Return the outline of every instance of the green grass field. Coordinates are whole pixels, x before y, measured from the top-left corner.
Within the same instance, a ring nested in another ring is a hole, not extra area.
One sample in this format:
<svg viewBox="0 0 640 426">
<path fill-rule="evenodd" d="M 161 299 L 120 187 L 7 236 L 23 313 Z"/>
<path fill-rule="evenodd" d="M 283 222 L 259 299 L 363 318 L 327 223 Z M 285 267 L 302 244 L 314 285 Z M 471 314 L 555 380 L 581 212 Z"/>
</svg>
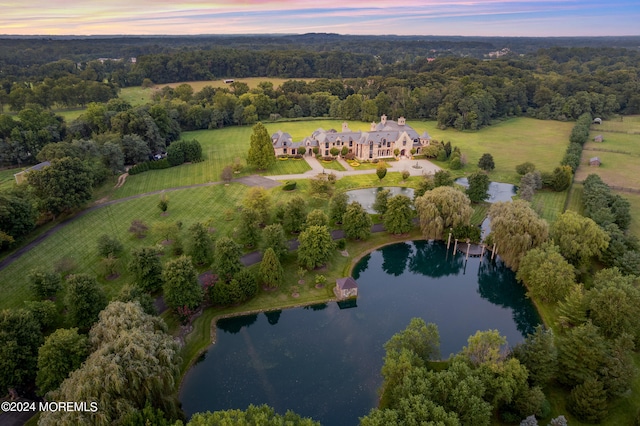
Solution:
<svg viewBox="0 0 640 426">
<path fill-rule="evenodd" d="M 20 172 L 24 168 L 15 168 L 11 169 L 0 170 L 0 190 L 4 190 L 12 188 L 16 181 L 15 182 L 14 174 Z"/>
<path fill-rule="evenodd" d="M 159 84 L 155 86 L 155 90 L 167 86 L 174 88 L 182 84 L 190 84 L 195 92 L 201 91 L 203 87 L 208 86 L 215 88 L 229 88 L 229 83 L 225 83 L 223 78 L 216 80 L 183 82 L 179 82 L 164 84 Z M 235 78 L 234 81 L 245 83 L 249 86 L 249 89 L 257 88 L 259 83 L 267 81 L 273 83 L 274 89 L 280 87 L 285 81 L 292 80 L 314 81 L 314 78 L 301 78 L 297 79 L 262 77 L 250 77 L 248 78 Z"/>
<path fill-rule="evenodd" d="M 563 213 L 568 193 L 565 191 L 561 192 L 545 191 L 538 191 L 534 196 L 532 203 L 532 206 L 537 213 L 549 223 L 553 223 L 559 215 Z"/>
<path fill-rule="evenodd" d="M 640 194 L 634 194 L 626 192 L 616 192 L 620 195 L 625 198 L 630 202 L 631 206 L 631 223 L 629 228 L 629 232 L 639 238 L 640 238 Z"/>
<path fill-rule="evenodd" d="M 52 235 L 1 272 L 0 291 L 3 296 L 0 301 L 0 308 L 19 307 L 23 301 L 32 299 L 26 276 L 31 269 L 38 267 L 51 268 L 62 259 L 72 259 L 77 266 L 71 273 L 86 273 L 100 277 L 100 282 L 111 298 L 132 278 L 126 271 L 129 251 L 135 247 L 154 245 L 160 242 L 162 238 L 153 232 L 153 225 L 162 222 L 183 222 L 181 235 L 186 247 L 188 226 L 197 221 L 208 222 L 216 231 L 214 235 L 231 234 L 235 225 L 235 220 L 226 220 L 227 210 L 234 211 L 236 204 L 240 203 L 247 189 L 244 185 L 232 184 L 228 186 L 220 185 L 190 189 L 167 193 L 169 201 L 168 217 L 160 216 L 160 211 L 157 206 L 160 196 L 148 196 L 105 207 L 84 215 Z M 102 233 L 117 237 L 125 247 L 120 267 L 121 277 L 112 281 L 105 281 L 100 275 L 99 259 L 95 242 Z M 136 238 L 127 231 L 133 219 L 141 219 L 152 229 L 145 239 Z M 171 249 L 168 245 L 164 259 L 169 258 Z"/>
<path fill-rule="evenodd" d="M 569 137 L 573 124 L 554 121 L 545 121 L 522 117 L 508 120 L 482 129 L 476 132 L 461 132 L 454 129 L 441 130 L 437 128 L 437 122 L 407 122 L 420 133 L 426 129 L 433 139 L 446 142 L 450 141 L 453 146 L 458 146 L 467 158 L 468 163 L 463 171 L 474 171 L 482 154 L 489 153 L 493 156 L 496 167 L 489 175 L 492 180 L 516 184 L 519 183 L 519 177 L 515 172 L 515 166 L 524 162 L 529 161 L 535 164 L 537 169 L 543 172 L 550 172 L 559 165 L 568 144 Z"/>
<path fill-rule="evenodd" d="M 640 134 L 608 133 L 602 133 L 605 142 L 599 143 L 593 142 L 593 137 L 601 133 L 593 130 L 590 134 L 590 140 L 585 144 L 581 159 L 581 164 L 576 173 L 576 180 L 583 181 L 590 173 L 596 173 L 609 185 L 629 188 L 640 189 Z M 589 166 L 589 159 L 593 157 L 599 157 L 601 161 L 600 167 Z"/>
<path fill-rule="evenodd" d="M 121 89 L 118 97 L 130 103 L 133 106 L 137 106 L 146 104 L 150 102 L 155 89 L 151 88 L 143 88 L 140 86 L 133 87 L 126 87 Z"/>
<path fill-rule="evenodd" d="M 593 133 L 597 134 L 605 132 L 606 133 L 616 132 L 617 133 L 640 134 L 640 115 L 633 116 L 623 116 L 602 121 L 602 124 L 592 124 L 591 129 Z M 606 140 L 607 135 L 603 135 Z"/>
<path fill-rule="evenodd" d="M 566 205 L 566 210 L 571 210 L 581 214 L 583 214 L 584 210 L 583 204 L 583 184 L 574 183 L 571 187 Z"/>
</svg>

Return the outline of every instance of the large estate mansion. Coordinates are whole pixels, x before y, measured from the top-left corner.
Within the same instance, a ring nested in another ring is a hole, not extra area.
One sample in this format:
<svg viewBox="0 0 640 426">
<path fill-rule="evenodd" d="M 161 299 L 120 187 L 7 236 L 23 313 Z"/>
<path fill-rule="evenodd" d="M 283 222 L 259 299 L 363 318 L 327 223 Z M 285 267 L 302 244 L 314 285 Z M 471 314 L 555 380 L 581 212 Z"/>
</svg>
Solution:
<svg viewBox="0 0 640 426">
<path fill-rule="evenodd" d="M 354 132 L 349 129 L 347 122 L 343 123 L 341 132 L 332 129 L 327 131 L 320 128 L 314 131 L 312 135 L 299 142 L 293 142 L 289 133 L 278 131 L 272 135 L 272 141 L 276 156 L 297 154 L 300 147 L 305 147 L 305 155 L 313 155 L 313 148 L 318 148 L 318 153 L 323 156 L 330 156 L 330 149 L 335 148 L 342 150 L 346 145 L 349 153 L 353 153 L 358 160 L 367 160 L 394 157 L 394 152 L 397 148 L 399 156 L 411 155 L 411 149 L 415 147 L 415 154 L 420 154 L 423 148 L 429 145 L 431 139 L 426 131 L 420 136 L 411 126 L 407 125 L 404 117 L 400 117 L 397 122 L 392 120 L 387 120 L 386 115 L 382 115 L 380 123 L 373 122 L 369 132 L 358 131 Z"/>
</svg>

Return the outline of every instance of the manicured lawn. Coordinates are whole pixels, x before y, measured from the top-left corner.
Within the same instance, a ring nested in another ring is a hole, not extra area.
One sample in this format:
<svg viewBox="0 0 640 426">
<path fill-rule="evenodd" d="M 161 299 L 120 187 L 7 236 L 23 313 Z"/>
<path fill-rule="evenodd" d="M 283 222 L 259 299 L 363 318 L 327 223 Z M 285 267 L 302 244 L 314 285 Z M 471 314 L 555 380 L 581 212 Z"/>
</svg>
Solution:
<svg viewBox="0 0 640 426">
<path fill-rule="evenodd" d="M 453 146 L 458 146 L 466 157 L 468 164 L 463 170 L 467 172 L 473 172 L 482 154 L 489 153 L 493 156 L 496 167 L 489 175 L 492 180 L 516 184 L 519 183 L 519 177 L 515 172 L 515 166 L 527 161 L 534 163 L 538 169 L 544 172 L 550 172 L 559 165 L 569 142 L 569 137 L 573 124 L 554 121 L 545 121 L 522 117 L 510 119 L 482 129 L 476 132 L 461 132 L 453 129 L 441 130 L 437 128 L 437 123 L 433 121 L 425 122 L 408 122 L 420 135 L 425 129 L 433 139 L 446 142 L 450 141 Z"/>
<path fill-rule="evenodd" d="M 110 298 L 117 294 L 123 285 L 131 281 L 131 277 L 126 271 L 126 265 L 129 259 L 128 254 L 132 248 L 157 244 L 162 239 L 153 232 L 153 225 L 162 222 L 182 222 L 182 229 L 180 233 L 185 249 L 188 245 L 187 230 L 194 221 L 206 222 L 217 231 L 212 235 L 230 234 L 236 224 L 235 220 L 226 221 L 226 210 L 233 211 L 244 195 L 247 188 L 239 184 L 233 184 L 184 190 L 168 193 L 169 203 L 169 216 L 161 217 L 157 205 L 160 196 L 149 196 L 102 208 L 86 214 L 52 235 L 5 269 L 0 272 L 0 291 L 3 296 L 0 300 L 0 309 L 5 308 L 22 306 L 23 301 L 32 299 L 26 276 L 31 269 L 38 267 L 51 268 L 62 259 L 72 259 L 76 266 L 71 273 L 86 273 L 100 277 L 100 281 Z M 99 264 L 100 259 L 96 250 L 96 241 L 101 234 L 108 234 L 118 238 L 125 247 L 120 266 L 121 277 L 112 281 L 102 279 Z M 141 219 L 152 229 L 145 239 L 137 239 L 127 231 L 133 219 Z M 171 246 L 167 246 L 164 260 L 171 257 Z"/>
<path fill-rule="evenodd" d="M 274 89 L 280 87 L 285 81 L 294 80 L 314 81 L 316 79 L 310 78 L 298 78 L 294 79 L 282 78 L 260 77 L 251 77 L 247 78 L 234 78 L 234 82 L 239 82 L 246 83 L 249 87 L 251 89 L 257 88 L 259 83 L 267 81 L 273 83 Z M 203 87 L 208 86 L 215 88 L 229 88 L 230 84 L 224 82 L 224 79 L 217 79 L 219 80 L 183 82 L 179 82 L 164 84 L 159 84 L 154 87 L 157 89 L 167 86 L 174 88 L 182 84 L 190 84 L 195 92 L 201 91 Z"/>
<path fill-rule="evenodd" d="M 556 220 L 557 216 L 563 213 L 567 196 L 567 191 L 560 192 L 548 191 L 538 191 L 534 196 L 532 207 L 537 211 L 539 215 L 550 223 L 554 222 Z"/>
<path fill-rule="evenodd" d="M 224 167 L 233 163 L 237 157 L 246 166 L 246 158 L 249 147 L 252 130 L 252 126 L 236 126 L 213 130 L 202 130 L 182 133 L 182 139 L 197 139 L 202 144 L 205 161 L 162 170 L 154 170 L 128 177 L 125 185 L 114 193 L 114 198 L 121 198 L 136 194 L 167 188 L 178 187 L 203 183 L 220 181 L 221 173 Z M 294 141 L 298 141 L 309 135 L 319 127 L 328 128 L 340 128 L 342 122 L 338 120 L 313 120 L 309 121 L 269 123 L 265 124 L 270 134 L 274 133 L 280 130 L 290 133 Z M 283 161 L 278 160 L 266 171 L 260 174 L 275 175 L 303 173 L 310 169 L 305 160 L 289 160 Z M 258 173 L 258 171 L 246 167 L 236 177 Z M 366 126 L 366 123 L 354 123 L 351 128 L 355 129 L 359 125 Z"/>
<path fill-rule="evenodd" d="M 474 226 L 479 226 L 483 222 L 487 215 L 487 213 L 490 207 L 490 203 L 480 203 L 476 204 L 472 204 L 473 212 L 470 220 L 470 224 Z"/>
<path fill-rule="evenodd" d="M 335 160 L 328 162 L 327 162 L 323 160 L 319 160 L 321 166 L 326 169 L 340 171 L 345 171 L 346 169 L 339 162 Z"/>
<path fill-rule="evenodd" d="M 569 194 L 569 198 L 568 198 L 566 210 L 572 210 L 578 213 L 583 214 L 584 209 L 583 204 L 583 185 L 578 183 L 574 183 L 571 188 Z"/>
</svg>

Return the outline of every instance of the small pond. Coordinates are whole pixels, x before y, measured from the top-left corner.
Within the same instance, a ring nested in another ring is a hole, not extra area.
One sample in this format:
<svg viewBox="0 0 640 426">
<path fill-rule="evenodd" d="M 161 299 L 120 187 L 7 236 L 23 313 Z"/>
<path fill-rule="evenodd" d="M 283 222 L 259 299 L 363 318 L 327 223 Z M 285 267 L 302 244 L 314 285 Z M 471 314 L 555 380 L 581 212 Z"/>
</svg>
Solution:
<svg viewBox="0 0 640 426">
<path fill-rule="evenodd" d="M 489 197 L 486 201 L 490 203 L 494 203 L 503 201 L 507 202 L 512 201 L 512 197 L 516 195 L 517 191 L 517 187 L 511 184 L 498 182 L 490 182 L 488 193 Z M 468 178 L 459 178 L 455 180 L 455 183 L 468 188 Z"/>
<path fill-rule="evenodd" d="M 244 409 L 250 404 L 269 404 L 282 414 L 288 409 L 320 421 L 324 425 L 356 425 L 359 419 L 377 405 L 377 391 L 382 381 L 380 373 L 384 355 L 383 344 L 395 333 L 405 328 L 412 317 L 421 317 L 427 322 L 434 322 L 439 326 L 442 358 L 459 351 L 466 345 L 467 338 L 478 330 L 498 329 L 507 338 L 510 346 L 520 342 L 540 321 L 538 314 L 509 269 L 486 258 L 471 258 L 466 262 L 461 254 L 454 255 L 440 242 L 416 241 L 389 245 L 364 256 L 352 272 L 359 285 L 359 298 L 350 308 L 342 309 L 334 302 L 315 306 L 245 316 L 219 321 L 217 325 L 217 343 L 211 346 L 206 354 L 185 376 L 180 393 L 180 399 L 187 414 L 235 408 Z"/>
<path fill-rule="evenodd" d="M 350 202 L 356 201 L 360 203 L 367 212 L 374 215 L 376 212 L 373 208 L 377 193 L 382 190 L 386 189 L 390 191 L 392 196 L 399 194 L 405 195 L 413 201 L 414 192 L 414 188 L 396 187 L 380 187 L 376 188 L 366 188 L 348 191 L 347 194 Z"/>
<path fill-rule="evenodd" d="M 517 191 L 517 187 L 511 184 L 496 182 L 490 182 L 488 193 L 489 197 L 486 201 L 490 203 L 504 202 L 508 202 L 512 201 L 512 197 L 516 195 Z M 480 225 L 481 229 L 481 238 L 484 239 L 491 231 L 490 220 L 487 216 Z M 454 181 L 461 186 L 468 187 L 468 178 L 459 178 Z"/>
</svg>

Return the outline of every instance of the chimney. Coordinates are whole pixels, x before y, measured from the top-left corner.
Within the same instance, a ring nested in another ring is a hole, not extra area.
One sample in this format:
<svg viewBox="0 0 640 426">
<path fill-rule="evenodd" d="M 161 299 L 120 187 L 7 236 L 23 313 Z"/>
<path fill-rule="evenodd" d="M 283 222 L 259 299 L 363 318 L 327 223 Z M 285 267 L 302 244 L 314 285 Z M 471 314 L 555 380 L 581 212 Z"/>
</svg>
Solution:
<svg viewBox="0 0 640 426">
<path fill-rule="evenodd" d="M 386 126 L 387 116 L 383 114 L 381 117 L 381 122 L 384 126 L 385 124 Z"/>
<path fill-rule="evenodd" d="M 343 122 L 342 125 L 342 132 L 350 132 L 350 130 L 348 126 L 348 123 L 347 122 Z"/>
<path fill-rule="evenodd" d="M 371 123 L 370 131 L 376 131 L 377 124 L 374 122 Z"/>
<path fill-rule="evenodd" d="M 404 126 L 406 123 L 406 121 L 404 117 L 399 117 L 398 120 L 398 125 L 400 125 Z"/>
</svg>

